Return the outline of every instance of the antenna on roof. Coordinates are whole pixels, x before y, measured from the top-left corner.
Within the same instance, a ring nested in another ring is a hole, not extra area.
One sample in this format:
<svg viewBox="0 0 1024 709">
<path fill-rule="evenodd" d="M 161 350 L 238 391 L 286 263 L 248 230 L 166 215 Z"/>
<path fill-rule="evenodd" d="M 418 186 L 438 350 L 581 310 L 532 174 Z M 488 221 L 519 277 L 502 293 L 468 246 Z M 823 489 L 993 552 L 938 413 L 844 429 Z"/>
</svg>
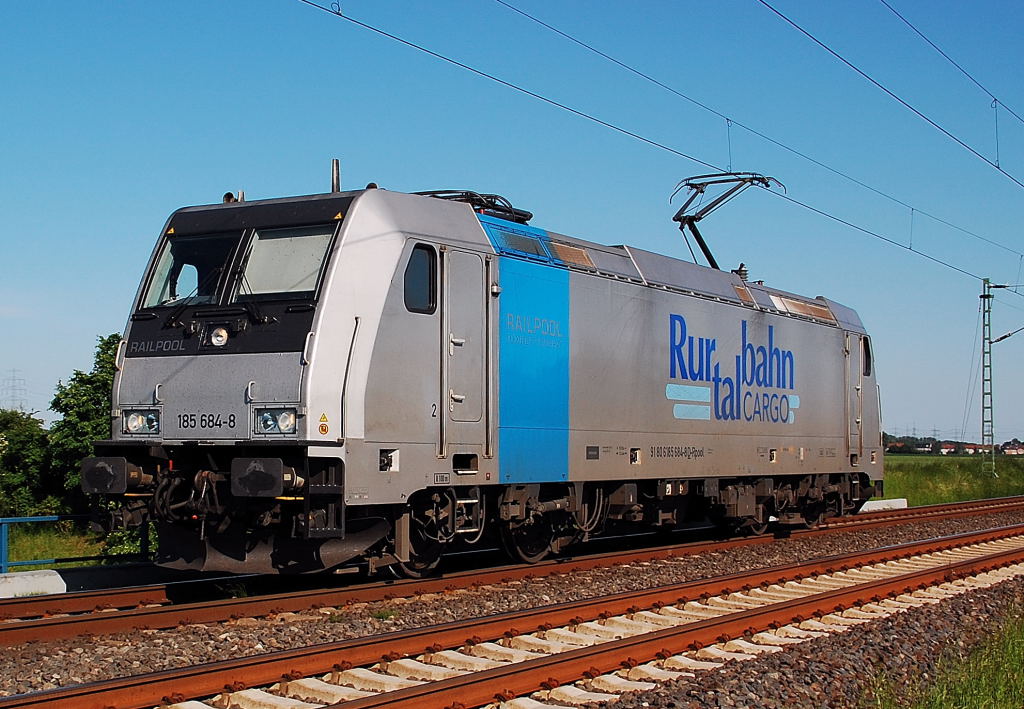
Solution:
<svg viewBox="0 0 1024 709">
<path fill-rule="evenodd" d="M 767 189 L 771 187 L 773 183 L 785 190 L 784 186 L 776 179 L 756 173 L 734 173 L 730 172 L 695 176 L 681 181 L 671 195 L 670 200 L 684 188 L 691 190 L 690 196 L 672 219 L 678 223 L 685 240 L 687 228 L 692 233 L 709 265 L 716 270 L 721 270 L 697 227 L 696 223 L 752 185 L 756 184 Z M 691 214 L 686 213 L 698 198 L 702 198 L 708 187 L 719 185 L 732 185 L 705 205 L 697 204 Z"/>
</svg>

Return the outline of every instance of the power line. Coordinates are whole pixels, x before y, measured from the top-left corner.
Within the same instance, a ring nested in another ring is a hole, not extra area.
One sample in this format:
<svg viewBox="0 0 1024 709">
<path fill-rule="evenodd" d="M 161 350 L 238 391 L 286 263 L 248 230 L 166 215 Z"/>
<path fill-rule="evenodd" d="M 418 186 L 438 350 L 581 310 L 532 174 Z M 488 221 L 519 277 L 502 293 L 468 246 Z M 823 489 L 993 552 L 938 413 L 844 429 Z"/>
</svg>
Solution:
<svg viewBox="0 0 1024 709">
<path fill-rule="evenodd" d="M 961 441 L 966 435 L 966 431 L 968 424 L 970 404 L 973 399 L 976 384 L 979 371 L 974 368 L 976 358 L 979 351 L 980 340 L 978 336 L 981 328 L 981 319 L 982 311 L 980 301 L 979 302 L 978 314 L 974 336 L 972 340 L 973 344 L 972 350 L 971 363 L 968 370 L 970 374 L 965 398 L 963 411 L 962 424 L 959 435 Z"/>
<path fill-rule="evenodd" d="M 963 67 L 938 46 L 904 16 L 895 9 L 885 0 L 879 0 L 883 5 L 942 56 L 987 95 L 996 104 L 1002 107 L 1019 121 L 1024 123 L 1024 119 L 997 97 L 977 79 Z"/>
<path fill-rule="evenodd" d="M 310 0 L 298 0 L 302 3 L 328 13 L 356 25 L 465 70 L 588 120 L 645 143 L 669 152 L 715 170 L 723 171 L 720 167 L 678 150 L 581 111 L 488 73 L 431 50 L 423 46 L 397 36 L 371 25 L 342 14 L 340 10 L 336 10 L 319 4 Z"/>
<path fill-rule="evenodd" d="M 1014 305 L 1006 301 L 995 296 L 993 296 L 993 300 L 1009 308 L 1023 312 L 1024 312 L 1024 308 Z M 1004 292 L 1012 293 L 1021 297 L 1024 297 L 1024 293 L 1019 293 L 1013 290 L 1008 290 Z"/>
<path fill-rule="evenodd" d="M 644 72 L 630 65 L 578 38 L 503 0 L 494 0 L 499 4 L 562 37 L 576 44 L 639 77 L 726 121 L 727 127 L 737 126 L 762 139 L 859 186 L 910 210 L 963 233 L 981 241 L 1019 256 L 1024 259 L 1023 253 L 912 205 L 886 192 L 852 176 L 727 115 Z"/>
<path fill-rule="evenodd" d="M 908 251 L 959 273 L 978 280 L 982 280 L 981 276 L 944 260 L 890 238 L 808 204 L 782 193 L 772 192 L 772 194 L 803 208 L 880 240 L 884 242 Z"/>
<path fill-rule="evenodd" d="M 942 126 L 848 60 L 770 4 L 767 0 L 756 0 L 776 15 L 861 76 L 940 132 L 983 161 L 1001 173 L 1020 187 L 1024 188 L 1024 183 L 1014 176 L 999 166 L 998 162 L 989 159 L 964 141 Z"/>
<path fill-rule="evenodd" d="M 584 112 L 451 58 L 425 47 L 343 14 L 338 9 L 319 4 L 311 0 L 297 0 L 302 3 L 431 56 L 556 107 L 652 146 L 718 171 L 723 172 L 723 168 Z M 980 281 L 984 280 L 981 276 L 944 260 L 885 236 L 782 193 L 769 191 L 769 193 L 817 214 L 889 244 L 907 250 L 944 267 Z"/>
</svg>

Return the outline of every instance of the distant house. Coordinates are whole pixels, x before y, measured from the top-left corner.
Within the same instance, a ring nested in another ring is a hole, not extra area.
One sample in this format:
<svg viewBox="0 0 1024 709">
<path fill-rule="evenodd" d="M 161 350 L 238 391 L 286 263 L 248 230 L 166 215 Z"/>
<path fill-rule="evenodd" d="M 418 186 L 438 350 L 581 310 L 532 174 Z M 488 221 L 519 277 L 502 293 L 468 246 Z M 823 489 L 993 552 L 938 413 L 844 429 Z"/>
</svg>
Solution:
<svg viewBox="0 0 1024 709">
<path fill-rule="evenodd" d="M 945 443 L 941 445 L 940 452 L 941 455 L 947 455 L 956 453 L 957 446 L 953 444 Z"/>
<path fill-rule="evenodd" d="M 1024 455 L 1024 444 L 1010 444 L 1002 448 L 1003 454 L 1008 455 Z"/>
</svg>

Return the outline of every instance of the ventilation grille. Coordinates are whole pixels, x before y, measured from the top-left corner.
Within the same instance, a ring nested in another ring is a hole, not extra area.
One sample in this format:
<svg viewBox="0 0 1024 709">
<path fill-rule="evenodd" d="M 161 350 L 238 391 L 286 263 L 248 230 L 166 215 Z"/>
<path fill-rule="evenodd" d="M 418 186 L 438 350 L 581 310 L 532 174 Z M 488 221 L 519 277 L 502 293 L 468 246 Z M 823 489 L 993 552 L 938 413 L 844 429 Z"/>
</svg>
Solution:
<svg viewBox="0 0 1024 709">
<path fill-rule="evenodd" d="M 547 246 L 553 258 L 564 263 L 587 268 L 594 269 L 595 266 L 589 255 L 584 249 L 556 242 L 548 242 Z"/>
<path fill-rule="evenodd" d="M 506 231 L 500 231 L 499 233 L 506 249 L 518 253 L 537 257 L 546 258 L 547 254 L 539 240 L 539 239 Z"/>
<path fill-rule="evenodd" d="M 771 295 L 771 299 L 779 310 L 793 314 L 801 315 L 835 323 L 835 318 L 827 306 L 800 301 L 794 299 L 781 296 Z"/>
<path fill-rule="evenodd" d="M 754 305 L 755 301 L 747 288 L 741 285 L 734 285 L 734 290 L 741 301 L 747 304 Z"/>
</svg>

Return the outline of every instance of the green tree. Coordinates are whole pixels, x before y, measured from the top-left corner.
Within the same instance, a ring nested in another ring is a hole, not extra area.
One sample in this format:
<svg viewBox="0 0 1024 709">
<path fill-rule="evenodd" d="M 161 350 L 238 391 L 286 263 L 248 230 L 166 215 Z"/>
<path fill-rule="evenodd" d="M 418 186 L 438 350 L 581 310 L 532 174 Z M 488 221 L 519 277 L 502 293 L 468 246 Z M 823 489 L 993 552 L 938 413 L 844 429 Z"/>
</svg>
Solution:
<svg viewBox="0 0 1024 709">
<path fill-rule="evenodd" d="M 62 481 L 53 479 L 47 448 L 47 434 L 40 420 L 29 413 L 17 410 L 0 409 L 0 516 L 24 516 L 53 513 L 60 510 L 64 492 Z"/>
<path fill-rule="evenodd" d="M 121 337 L 118 333 L 98 338 L 92 370 L 87 373 L 76 369 L 67 382 L 59 381 L 50 408 L 63 416 L 51 426 L 49 437 L 52 469 L 62 479 L 67 501 L 78 512 L 85 508 L 85 500 L 79 488 L 81 460 L 91 454 L 92 442 L 110 438 L 110 425 L 111 397 L 117 347 Z"/>
</svg>

